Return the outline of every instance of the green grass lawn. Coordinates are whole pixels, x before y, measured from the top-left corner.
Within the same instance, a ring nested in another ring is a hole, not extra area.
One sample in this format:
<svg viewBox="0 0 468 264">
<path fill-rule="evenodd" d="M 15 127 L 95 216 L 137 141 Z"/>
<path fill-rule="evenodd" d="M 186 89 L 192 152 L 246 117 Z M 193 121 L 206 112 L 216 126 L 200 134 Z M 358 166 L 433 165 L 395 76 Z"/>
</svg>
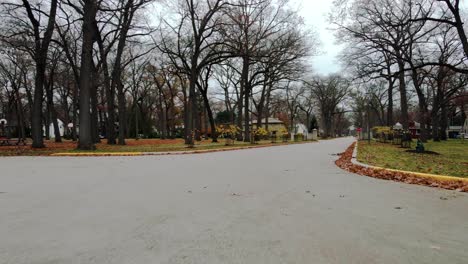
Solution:
<svg viewBox="0 0 468 264">
<path fill-rule="evenodd" d="M 365 141 L 360 141 L 358 145 L 358 154 L 357 159 L 361 162 L 376 166 L 409 171 L 443 175 L 463 177 L 468 178 L 468 140 L 463 140 L 452 140 L 437 142 L 430 141 L 424 144 L 426 150 L 439 153 L 441 155 L 436 155 L 413 153 L 406 152 L 407 149 L 402 148 L 398 145 L 393 145 L 389 143 L 380 143 L 372 141 L 370 145 Z M 412 142 L 412 149 L 415 148 L 416 142 Z"/>
</svg>

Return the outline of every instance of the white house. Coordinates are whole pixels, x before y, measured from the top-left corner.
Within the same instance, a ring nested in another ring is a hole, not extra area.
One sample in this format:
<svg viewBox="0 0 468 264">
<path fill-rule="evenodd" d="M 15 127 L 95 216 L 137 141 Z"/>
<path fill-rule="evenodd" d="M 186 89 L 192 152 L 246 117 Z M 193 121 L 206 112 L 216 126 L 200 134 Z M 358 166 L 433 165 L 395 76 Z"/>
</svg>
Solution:
<svg viewBox="0 0 468 264">
<path fill-rule="evenodd" d="M 65 129 L 63 121 L 62 121 L 59 119 L 57 119 L 58 124 L 61 137 L 62 136 L 64 136 Z M 52 121 L 49 125 L 49 137 L 51 138 L 55 138 L 54 127 Z M 44 135 L 45 137 L 46 130 L 44 126 L 43 129 Z"/>
<path fill-rule="evenodd" d="M 294 139 L 294 135 L 297 134 L 302 134 L 306 139 L 310 139 L 311 134 L 309 135 L 308 131 L 307 126 L 301 123 L 297 123 L 296 125 L 295 123 L 294 129 L 291 134 L 292 140 Z"/>
<path fill-rule="evenodd" d="M 301 123 L 297 123 L 295 126 L 294 132 L 297 134 L 302 134 L 306 136 L 308 134 L 308 130 L 306 126 L 307 125 L 305 125 Z"/>
</svg>

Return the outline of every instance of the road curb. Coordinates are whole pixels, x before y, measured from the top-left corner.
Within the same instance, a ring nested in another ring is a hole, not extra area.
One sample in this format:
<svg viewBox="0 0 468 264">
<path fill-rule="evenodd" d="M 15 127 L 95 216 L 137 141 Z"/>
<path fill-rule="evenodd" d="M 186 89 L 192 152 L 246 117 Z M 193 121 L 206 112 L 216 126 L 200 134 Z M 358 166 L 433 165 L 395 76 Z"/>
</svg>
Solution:
<svg viewBox="0 0 468 264">
<path fill-rule="evenodd" d="M 56 157 L 81 157 L 85 156 L 89 157 L 94 156 L 100 157 L 98 156 L 141 156 L 144 154 L 141 152 L 111 152 L 93 153 L 80 152 L 78 153 L 54 153 L 49 155 L 49 156 Z"/>
<path fill-rule="evenodd" d="M 261 148 L 272 147 L 286 146 L 298 144 L 304 144 L 315 143 L 319 141 L 308 141 L 306 142 L 294 142 L 287 144 L 268 144 L 256 146 L 235 147 L 229 148 L 213 149 L 201 150 L 179 151 L 157 152 L 109 152 L 93 153 L 81 152 L 69 153 L 65 152 L 61 153 L 55 153 L 48 155 L 51 157 L 105 157 L 128 156 L 154 156 L 177 155 L 200 154 L 219 152 L 240 150 Z"/>
</svg>

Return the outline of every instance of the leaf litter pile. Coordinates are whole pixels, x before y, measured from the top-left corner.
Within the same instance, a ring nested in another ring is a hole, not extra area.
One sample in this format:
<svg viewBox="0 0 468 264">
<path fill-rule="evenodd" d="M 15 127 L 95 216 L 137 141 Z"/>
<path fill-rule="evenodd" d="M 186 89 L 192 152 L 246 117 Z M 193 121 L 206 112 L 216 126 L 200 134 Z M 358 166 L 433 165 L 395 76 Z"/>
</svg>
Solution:
<svg viewBox="0 0 468 264">
<path fill-rule="evenodd" d="M 433 177 L 426 177 L 416 174 L 392 171 L 381 169 L 369 168 L 351 163 L 354 147 L 356 143 L 353 143 L 335 162 L 336 165 L 343 169 L 353 173 L 385 180 L 389 180 L 406 183 L 440 188 L 459 191 L 462 192 L 468 192 L 468 181 L 463 179 L 455 180 Z"/>
</svg>

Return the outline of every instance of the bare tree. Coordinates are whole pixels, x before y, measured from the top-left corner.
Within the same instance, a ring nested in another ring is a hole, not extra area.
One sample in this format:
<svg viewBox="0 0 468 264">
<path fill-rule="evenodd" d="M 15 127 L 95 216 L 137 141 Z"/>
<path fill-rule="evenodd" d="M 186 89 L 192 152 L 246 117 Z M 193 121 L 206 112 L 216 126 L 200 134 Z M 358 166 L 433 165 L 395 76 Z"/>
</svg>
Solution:
<svg viewBox="0 0 468 264">
<path fill-rule="evenodd" d="M 185 125 L 186 132 L 189 136 L 186 140 L 186 144 L 193 147 L 194 139 L 191 135 L 196 133 L 195 126 L 197 122 L 197 116 L 198 106 L 196 96 L 197 86 L 202 70 L 211 64 L 219 62 L 230 56 L 224 46 L 227 44 L 222 40 L 223 36 L 220 32 L 223 18 L 221 10 L 225 8 L 227 3 L 221 0 L 207 0 L 195 3 L 193 0 L 181 0 L 178 4 L 178 17 L 176 21 L 165 20 L 165 24 L 169 30 L 170 36 L 164 36 L 165 31 L 161 31 L 160 40 L 157 45 L 160 51 L 168 56 L 173 66 L 180 72 L 186 75 L 189 83 L 189 87 L 188 104 L 185 110 L 187 113 L 187 119 Z"/>
<path fill-rule="evenodd" d="M 83 22 L 82 29 L 83 39 L 80 72 L 80 102 L 79 125 L 80 123 L 78 149 L 85 150 L 90 150 L 95 149 L 91 128 L 91 123 L 90 104 L 92 84 L 93 54 L 93 40 L 96 34 L 94 24 L 98 6 L 96 0 L 85 0 L 83 8 Z"/>
<path fill-rule="evenodd" d="M 48 13 L 39 6 L 32 6 L 29 0 L 22 0 L 20 4 L 16 2 L 8 2 L 2 3 L 8 15 L 16 21 L 8 31 L 2 40 L 9 44 L 20 49 L 26 50 L 31 56 L 35 63 L 35 77 L 34 94 L 33 111 L 31 112 L 33 148 L 41 148 L 45 147 L 43 139 L 42 122 L 42 112 L 44 92 L 44 86 L 48 52 L 55 26 L 56 13 L 58 0 L 51 0 Z M 46 25 L 42 25 L 40 17 L 47 15 Z M 34 37 L 31 41 L 34 45 L 30 45 L 26 35 Z M 25 36 L 24 31 L 28 32 Z"/>
<path fill-rule="evenodd" d="M 341 112 L 338 108 L 339 106 L 344 100 L 348 94 L 350 87 L 349 81 L 338 75 L 332 75 L 327 77 L 320 77 L 318 76 L 309 81 L 306 81 L 306 83 L 310 88 L 312 93 L 316 98 L 320 111 L 321 122 L 324 132 L 324 137 L 335 137 L 332 130 L 333 126 L 333 122 L 335 115 Z"/>
</svg>

